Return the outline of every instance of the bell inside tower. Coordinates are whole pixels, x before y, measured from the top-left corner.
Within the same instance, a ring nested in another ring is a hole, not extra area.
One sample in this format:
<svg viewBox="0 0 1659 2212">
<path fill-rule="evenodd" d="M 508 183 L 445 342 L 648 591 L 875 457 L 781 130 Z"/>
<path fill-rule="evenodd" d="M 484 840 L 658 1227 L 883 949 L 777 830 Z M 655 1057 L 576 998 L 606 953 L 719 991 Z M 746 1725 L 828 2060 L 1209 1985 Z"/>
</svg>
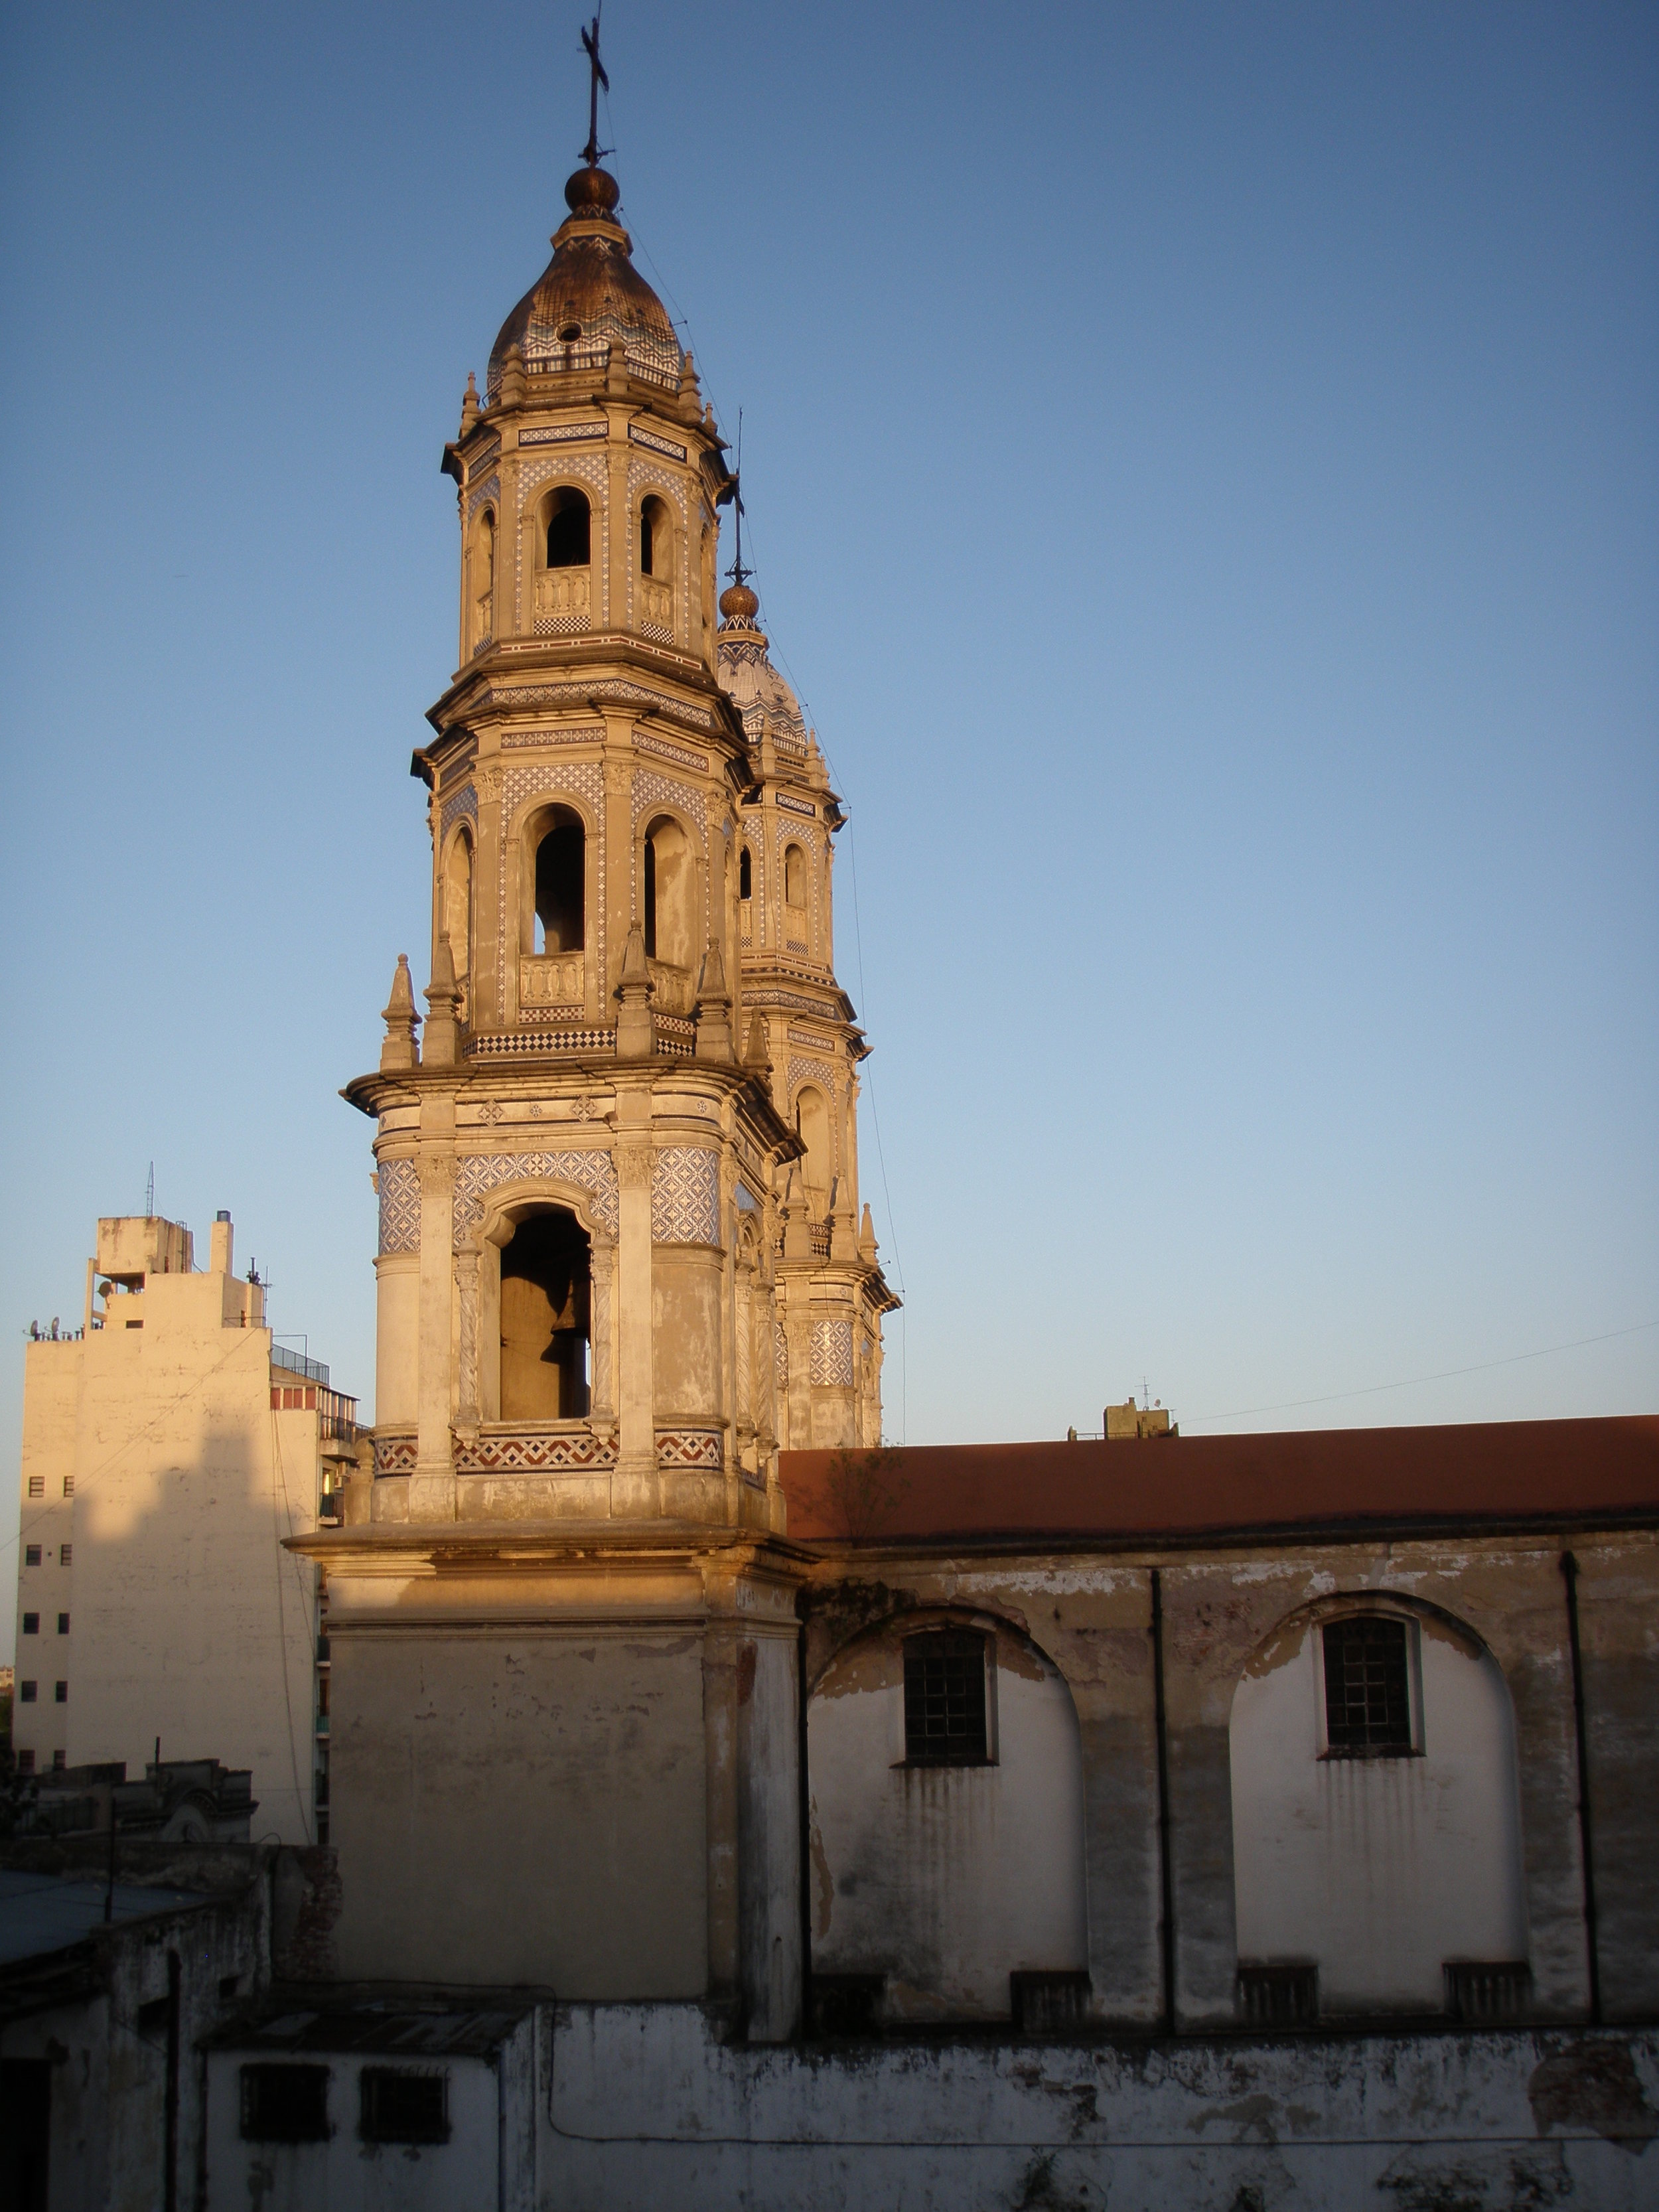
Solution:
<svg viewBox="0 0 1659 2212">
<path fill-rule="evenodd" d="M 537 1208 L 521 1218 L 500 1256 L 500 1418 L 506 1421 L 582 1418 L 589 1412 L 590 1358 L 591 1242 L 574 1215 L 562 1207 Z"/>
</svg>

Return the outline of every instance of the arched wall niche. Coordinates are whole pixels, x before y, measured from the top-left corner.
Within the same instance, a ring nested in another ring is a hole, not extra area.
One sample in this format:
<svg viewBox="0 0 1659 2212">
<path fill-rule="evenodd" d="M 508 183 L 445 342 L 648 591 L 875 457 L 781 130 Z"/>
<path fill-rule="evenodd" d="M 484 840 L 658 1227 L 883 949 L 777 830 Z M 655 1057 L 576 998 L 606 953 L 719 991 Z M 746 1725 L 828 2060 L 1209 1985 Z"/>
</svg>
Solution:
<svg viewBox="0 0 1659 2212">
<path fill-rule="evenodd" d="M 471 979 L 475 953 L 474 911 L 474 861 L 471 834 L 464 823 L 454 830 L 447 848 L 442 872 L 441 927 L 449 941 L 451 956 L 462 994 L 462 1018 L 471 1018 Z"/>
<path fill-rule="evenodd" d="M 835 1172 L 831 1112 L 829 1099 L 821 1086 L 809 1083 L 801 1085 L 795 1096 L 793 1117 L 797 1133 L 806 1149 L 800 1164 L 801 1178 L 811 1198 L 826 1203 Z"/>
<path fill-rule="evenodd" d="M 1236 1686 L 1229 1720 L 1237 1926 L 1240 1966 L 1315 1967 L 1319 2012 L 1334 2017 L 1445 2010 L 1449 1963 L 1522 1964 L 1528 1950 L 1512 1703 L 1501 1668 L 1468 1626 L 1438 1607 L 1395 1592 L 1361 1590 L 1328 1595 L 1286 1617 L 1256 1649 Z"/>
<path fill-rule="evenodd" d="M 550 1179 L 503 1185 L 489 1194 L 477 1231 L 478 1413 L 481 1420 L 517 1427 L 609 1416 L 614 1352 L 613 1238 L 592 1210 L 590 1193 Z"/>
<path fill-rule="evenodd" d="M 650 815 L 644 822 L 638 859 L 641 927 L 658 988 L 657 1002 L 663 1012 L 678 1015 L 689 1013 L 702 944 L 701 851 L 690 825 L 676 813 L 664 810 Z"/>
<path fill-rule="evenodd" d="M 884 1977 L 885 2016 L 896 2020 L 1001 2020 L 1010 2016 L 1012 1973 L 1077 1975 L 1087 1967 L 1083 1771 L 1078 1720 L 1069 1686 L 1055 1663 L 1008 1620 L 978 1610 L 948 1608 L 896 1614 L 838 1649 L 811 1687 L 808 1706 L 813 1972 Z M 982 1668 L 982 1754 L 973 1738 L 969 1695 L 976 1667 Z M 927 1714 L 966 1720 L 965 1736 L 934 1740 L 926 1734 Z"/>
</svg>

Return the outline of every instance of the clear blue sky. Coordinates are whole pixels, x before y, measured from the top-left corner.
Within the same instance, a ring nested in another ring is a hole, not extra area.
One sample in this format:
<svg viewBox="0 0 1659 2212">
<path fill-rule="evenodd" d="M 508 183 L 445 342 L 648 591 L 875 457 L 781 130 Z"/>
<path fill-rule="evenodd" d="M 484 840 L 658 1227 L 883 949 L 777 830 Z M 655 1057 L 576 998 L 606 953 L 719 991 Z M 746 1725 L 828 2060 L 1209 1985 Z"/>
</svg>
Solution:
<svg viewBox="0 0 1659 2212">
<path fill-rule="evenodd" d="M 1146 1379 L 1188 1429 L 1607 1413 L 1659 1406 L 1656 866 L 1656 9 L 1622 5 L 672 6 L 611 0 L 609 142 L 641 264 L 686 328 L 725 424 L 745 409 L 745 481 L 767 623 L 818 728 L 852 814 L 837 869 L 840 969 L 875 1042 L 863 1130 L 866 1188 L 908 1310 L 890 1334 L 889 1429 L 913 1441 L 1055 1436 Z M 503 315 L 539 271 L 586 118 L 574 5 L 140 6 L 11 9 L 3 45 L 5 512 L 6 982 L 0 1469 L 14 1462 L 27 1321 L 78 1317 L 94 1218 L 155 1202 L 198 1232 L 222 1204 L 273 1285 L 274 1320 L 372 1393 L 370 1128 L 335 1093 L 374 1060 L 395 954 L 424 944 L 425 828 L 407 757 L 453 667 L 455 528 L 438 453 Z"/>
</svg>

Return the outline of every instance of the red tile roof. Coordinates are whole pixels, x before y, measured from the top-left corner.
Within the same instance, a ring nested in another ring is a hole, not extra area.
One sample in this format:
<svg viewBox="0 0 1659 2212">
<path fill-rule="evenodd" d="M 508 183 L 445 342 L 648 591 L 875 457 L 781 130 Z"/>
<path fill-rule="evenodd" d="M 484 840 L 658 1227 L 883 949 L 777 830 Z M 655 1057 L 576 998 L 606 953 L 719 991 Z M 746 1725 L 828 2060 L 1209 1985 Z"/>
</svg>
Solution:
<svg viewBox="0 0 1659 2212">
<path fill-rule="evenodd" d="M 911 1447 L 878 1461 L 821 1450 L 783 1452 L 780 1462 L 791 1540 L 925 1542 L 961 1540 L 1180 1540 L 1302 1530 L 1659 1521 L 1659 1415 L 1464 1425 L 1304 1431 L 1123 1441 Z"/>
</svg>

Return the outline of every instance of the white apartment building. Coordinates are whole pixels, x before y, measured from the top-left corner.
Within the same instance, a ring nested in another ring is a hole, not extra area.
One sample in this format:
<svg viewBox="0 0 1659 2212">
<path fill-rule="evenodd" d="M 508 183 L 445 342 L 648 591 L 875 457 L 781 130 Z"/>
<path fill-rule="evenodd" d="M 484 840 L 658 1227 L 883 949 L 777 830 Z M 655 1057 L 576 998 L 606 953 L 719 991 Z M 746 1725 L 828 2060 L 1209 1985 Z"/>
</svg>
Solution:
<svg viewBox="0 0 1659 2212">
<path fill-rule="evenodd" d="M 299 1844 L 327 1840 L 327 1663 L 317 1571 L 283 1543 L 337 1516 L 356 1445 L 356 1401 L 329 1389 L 327 1367 L 277 1347 L 265 1323 L 264 1286 L 233 1273 L 233 1224 L 225 1212 L 214 1224 L 207 1272 L 196 1271 L 190 1230 L 155 1216 L 100 1219 L 81 1331 L 31 1340 L 26 1350 L 13 1741 L 25 1771 L 120 1760 L 137 1776 L 157 1756 L 210 1759 L 252 1771 L 253 1835 Z"/>
</svg>

